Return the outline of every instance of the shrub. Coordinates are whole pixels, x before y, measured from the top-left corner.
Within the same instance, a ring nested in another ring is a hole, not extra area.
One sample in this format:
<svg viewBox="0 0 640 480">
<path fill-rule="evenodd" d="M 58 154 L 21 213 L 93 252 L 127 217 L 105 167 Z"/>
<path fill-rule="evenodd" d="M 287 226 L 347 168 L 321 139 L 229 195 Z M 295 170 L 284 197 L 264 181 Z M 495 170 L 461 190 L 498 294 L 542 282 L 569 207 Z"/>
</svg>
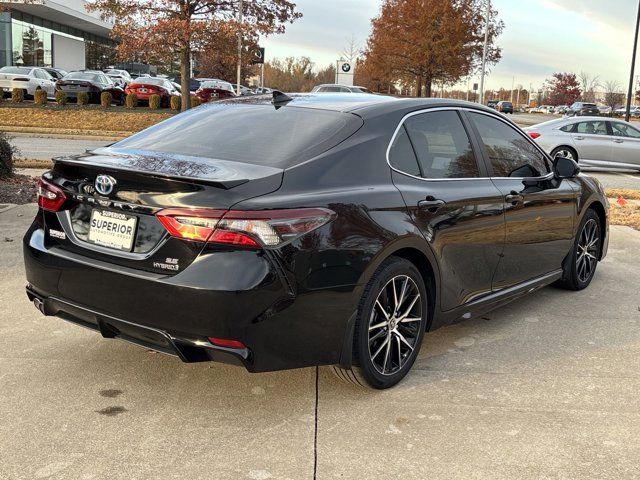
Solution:
<svg viewBox="0 0 640 480">
<path fill-rule="evenodd" d="M 191 100 L 191 107 L 196 107 L 200 106 L 202 102 L 201 101 L 198 97 L 192 96 L 190 100 Z"/>
<path fill-rule="evenodd" d="M 9 141 L 10 137 L 3 132 L 0 132 L 0 178 L 5 179 L 13 176 L 14 172 L 14 167 L 13 160 L 14 154 L 17 154 L 17 149 L 11 145 Z"/>
<path fill-rule="evenodd" d="M 100 99 L 101 103 L 101 106 L 106 109 L 110 107 L 113 100 L 113 96 L 110 92 L 106 91 L 102 91 Z"/>
<path fill-rule="evenodd" d="M 155 110 L 160 108 L 161 106 L 161 99 L 160 95 L 154 94 L 149 97 L 149 108 Z"/>
<path fill-rule="evenodd" d="M 36 105 L 46 105 L 47 103 L 47 93 L 45 90 L 39 89 L 35 91 L 34 97 L 34 101 Z"/>
<path fill-rule="evenodd" d="M 179 111 L 181 108 L 181 102 L 182 100 L 180 96 L 174 95 L 172 97 L 171 95 L 170 106 L 171 110 L 175 111 Z"/>
<path fill-rule="evenodd" d="M 67 102 L 67 96 L 65 92 L 60 90 L 58 90 L 55 95 L 55 99 L 58 105 L 64 106 Z"/>
<path fill-rule="evenodd" d="M 12 92 L 11 99 L 13 103 L 20 103 L 24 101 L 24 90 L 19 88 L 13 88 Z"/>
<path fill-rule="evenodd" d="M 137 107 L 138 102 L 138 98 L 137 95 L 132 93 L 127 95 L 126 98 L 125 104 L 126 108 L 133 108 Z"/>
<path fill-rule="evenodd" d="M 89 96 L 87 92 L 78 92 L 77 97 L 77 104 L 80 105 L 87 105 L 89 102 Z"/>
</svg>

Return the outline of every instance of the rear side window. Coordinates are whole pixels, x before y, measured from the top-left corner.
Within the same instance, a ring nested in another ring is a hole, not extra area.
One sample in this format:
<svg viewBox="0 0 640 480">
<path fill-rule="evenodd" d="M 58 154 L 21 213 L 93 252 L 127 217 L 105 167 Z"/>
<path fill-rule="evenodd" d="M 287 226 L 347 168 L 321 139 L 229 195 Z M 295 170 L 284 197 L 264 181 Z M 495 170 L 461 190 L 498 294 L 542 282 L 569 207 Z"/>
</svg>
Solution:
<svg viewBox="0 0 640 480">
<path fill-rule="evenodd" d="M 576 124 L 572 132 L 577 133 L 585 134 L 604 135 L 608 135 L 607 129 L 605 121 L 588 121 L 584 122 L 580 122 Z"/>
<path fill-rule="evenodd" d="M 405 128 L 404 124 L 399 130 L 389 150 L 389 159 L 391 166 L 404 173 L 416 176 L 420 176 L 420 172 L 416 158 L 410 141 Z"/>
<path fill-rule="evenodd" d="M 206 158 L 241 162 L 279 168 L 286 168 L 303 162 L 335 146 L 356 132 L 362 125 L 361 117 L 348 113 L 290 106 L 277 109 L 270 105 L 246 105 L 235 103 L 205 105 L 169 119 L 113 145 L 112 149 L 128 149 L 141 151 L 162 152 Z"/>
<path fill-rule="evenodd" d="M 470 112 L 469 114 L 477 128 L 490 160 L 494 177 L 539 177 L 549 174 L 549 169 L 545 157 L 525 136 L 509 125 L 488 115 Z"/>
<path fill-rule="evenodd" d="M 456 111 L 437 111 L 410 116 L 405 122 L 405 127 L 415 151 L 423 177 L 432 179 L 453 178 L 471 178 L 479 176 L 478 166 L 468 136 L 459 116 Z"/>
</svg>

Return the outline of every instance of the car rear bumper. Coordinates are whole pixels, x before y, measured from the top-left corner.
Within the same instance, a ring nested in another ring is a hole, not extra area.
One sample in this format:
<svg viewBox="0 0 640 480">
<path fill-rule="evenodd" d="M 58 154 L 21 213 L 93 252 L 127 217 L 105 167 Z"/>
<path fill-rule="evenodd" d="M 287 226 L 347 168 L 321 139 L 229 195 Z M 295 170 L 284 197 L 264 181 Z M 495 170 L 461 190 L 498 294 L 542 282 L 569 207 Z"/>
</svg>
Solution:
<svg viewBox="0 0 640 480">
<path fill-rule="evenodd" d="M 182 272 L 173 276 L 150 273 L 106 263 L 47 245 L 44 232 L 36 223 L 24 237 L 24 255 L 29 297 L 44 315 L 53 315 L 98 331 L 107 338 L 119 338 L 176 356 L 187 362 L 213 360 L 244 365 L 250 372 L 269 371 L 314 365 L 339 363 L 350 318 L 355 310 L 353 288 L 325 289 L 294 294 L 284 278 L 284 272 L 261 252 L 220 252 L 201 256 Z M 247 349 L 222 349 L 210 343 L 209 337 L 241 341 Z"/>
</svg>

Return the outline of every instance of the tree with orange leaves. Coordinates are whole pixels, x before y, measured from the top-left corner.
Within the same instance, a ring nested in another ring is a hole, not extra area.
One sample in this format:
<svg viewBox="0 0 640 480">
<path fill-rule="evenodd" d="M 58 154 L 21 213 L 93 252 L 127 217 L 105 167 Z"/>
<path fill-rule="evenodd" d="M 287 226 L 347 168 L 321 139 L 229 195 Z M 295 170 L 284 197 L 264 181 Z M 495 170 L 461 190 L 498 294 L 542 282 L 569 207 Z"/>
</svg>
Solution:
<svg viewBox="0 0 640 480">
<path fill-rule="evenodd" d="M 238 20 L 239 0 L 91 0 L 86 8 L 99 11 L 104 18 L 111 18 L 115 20 L 112 36 L 118 41 L 117 50 L 118 54 L 122 59 L 159 58 L 169 55 L 179 58 L 182 88 L 182 92 L 188 92 L 192 53 L 198 51 L 205 45 L 215 45 L 216 39 L 234 37 L 239 33 L 249 43 L 256 40 L 258 36 L 284 32 L 286 24 L 294 21 L 302 16 L 296 9 L 296 4 L 288 0 L 247 0 L 243 2 L 243 20 L 241 25 Z M 190 108 L 190 95 L 182 95 L 182 110 Z"/>
<path fill-rule="evenodd" d="M 452 84 L 480 69 L 484 40 L 486 0 L 383 0 L 380 13 L 372 22 L 372 31 L 368 40 L 363 67 L 370 77 L 368 87 L 377 84 L 399 84 L 416 83 L 417 96 L 421 96 L 422 86 L 425 86 L 426 96 L 431 96 L 432 83 Z M 497 17 L 497 11 L 491 7 L 488 40 L 487 64 L 495 64 L 501 57 L 501 49 L 494 44 L 505 25 Z"/>
</svg>

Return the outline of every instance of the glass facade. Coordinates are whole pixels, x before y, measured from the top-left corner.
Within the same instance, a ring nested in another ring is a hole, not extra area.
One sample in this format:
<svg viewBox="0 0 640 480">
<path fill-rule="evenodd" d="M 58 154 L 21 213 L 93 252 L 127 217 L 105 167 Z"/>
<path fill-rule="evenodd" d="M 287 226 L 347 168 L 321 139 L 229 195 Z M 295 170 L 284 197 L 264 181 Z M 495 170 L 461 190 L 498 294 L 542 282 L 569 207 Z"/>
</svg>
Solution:
<svg viewBox="0 0 640 480">
<path fill-rule="evenodd" d="M 85 43 L 86 69 L 103 69 L 115 63 L 115 50 L 113 41 L 107 38 L 100 37 L 65 25 L 58 24 L 42 18 L 30 15 L 17 11 L 0 13 L 0 66 L 11 65 L 39 66 L 48 67 L 54 66 L 53 34 L 74 39 Z"/>
</svg>

